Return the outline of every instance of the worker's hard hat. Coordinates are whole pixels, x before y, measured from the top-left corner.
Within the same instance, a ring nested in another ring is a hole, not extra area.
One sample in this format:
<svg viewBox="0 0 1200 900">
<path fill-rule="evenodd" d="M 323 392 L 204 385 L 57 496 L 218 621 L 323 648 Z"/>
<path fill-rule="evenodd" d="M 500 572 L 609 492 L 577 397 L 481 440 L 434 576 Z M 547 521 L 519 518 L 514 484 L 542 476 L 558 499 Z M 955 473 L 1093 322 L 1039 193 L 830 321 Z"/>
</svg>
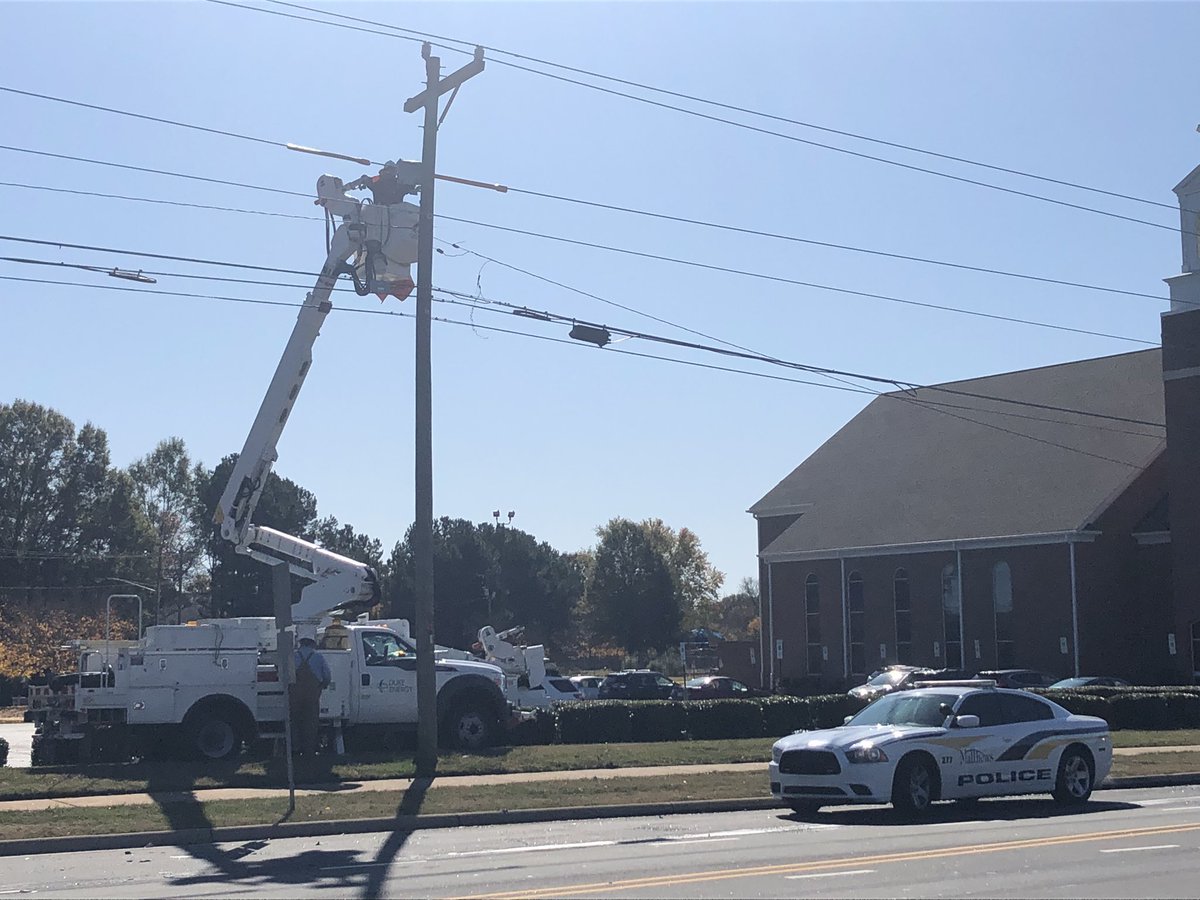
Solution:
<svg viewBox="0 0 1200 900">
<path fill-rule="evenodd" d="M 309 625 L 301 625 L 296 627 L 296 634 L 298 642 L 308 640 L 316 642 L 316 630 L 315 626 Z"/>
</svg>

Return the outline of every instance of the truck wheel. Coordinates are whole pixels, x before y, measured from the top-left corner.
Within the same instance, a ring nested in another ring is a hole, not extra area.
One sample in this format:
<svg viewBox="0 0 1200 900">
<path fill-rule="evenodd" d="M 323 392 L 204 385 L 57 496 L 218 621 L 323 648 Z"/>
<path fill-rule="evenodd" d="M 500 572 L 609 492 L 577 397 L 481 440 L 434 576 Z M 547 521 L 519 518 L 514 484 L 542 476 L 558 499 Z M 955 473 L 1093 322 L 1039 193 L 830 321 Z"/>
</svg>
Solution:
<svg viewBox="0 0 1200 900">
<path fill-rule="evenodd" d="M 494 718 L 481 702 L 468 700 L 454 707 L 448 719 L 446 730 L 450 745 L 457 749 L 472 751 L 480 750 L 494 743 L 496 724 Z"/>
<path fill-rule="evenodd" d="M 1055 787 L 1052 794 L 1057 802 L 1064 805 L 1078 805 L 1086 802 L 1092 793 L 1094 778 L 1092 762 L 1084 752 L 1077 747 L 1069 747 L 1063 754 L 1059 764 Z"/>
<path fill-rule="evenodd" d="M 209 708 L 189 714 L 188 719 L 184 724 L 184 746 L 190 755 L 203 759 L 216 761 L 229 759 L 235 756 L 241 748 L 242 739 L 231 715 L 221 708 Z"/>
</svg>

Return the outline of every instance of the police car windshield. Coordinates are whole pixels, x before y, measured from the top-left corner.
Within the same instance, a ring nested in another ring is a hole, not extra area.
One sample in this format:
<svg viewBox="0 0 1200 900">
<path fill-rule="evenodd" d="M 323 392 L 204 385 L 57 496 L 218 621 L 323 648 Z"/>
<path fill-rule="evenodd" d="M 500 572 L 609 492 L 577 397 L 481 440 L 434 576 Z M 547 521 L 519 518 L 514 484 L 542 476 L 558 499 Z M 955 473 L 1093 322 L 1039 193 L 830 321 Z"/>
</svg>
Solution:
<svg viewBox="0 0 1200 900">
<path fill-rule="evenodd" d="M 853 726 L 889 725 L 909 725 L 939 727 L 944 724 L 947 714 L 944 707 L 952 707 L 958 697 L 952 694 L 926 694 L 918 695 L 902 692 L 885 696 L 871 704 L 846 724 Z"/>
</svg>

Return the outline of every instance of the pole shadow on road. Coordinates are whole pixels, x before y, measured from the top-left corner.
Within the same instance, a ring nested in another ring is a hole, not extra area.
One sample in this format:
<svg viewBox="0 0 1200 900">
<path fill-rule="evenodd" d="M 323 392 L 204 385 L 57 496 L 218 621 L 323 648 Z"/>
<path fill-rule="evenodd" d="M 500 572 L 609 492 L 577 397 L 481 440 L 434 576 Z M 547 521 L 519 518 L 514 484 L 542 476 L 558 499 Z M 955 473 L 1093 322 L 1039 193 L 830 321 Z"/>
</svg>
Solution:
<svg viewBox="0 0 1200 900">
<path fill-rule="evenodd" d="M 1080 806 L 1065 807 L 1052 800 L 1019 799 L 983 799 L 971 802 L 938 802 L 931 807 L 927 815 L 917 819 L 907 819 L 890 807 L 829 806 L 812 813 L 781 812 L 781 818 L 818 824 L 872 826 L 902 826 L 931 823 L 1021 820 L 1062 818 L 1121 810 L 1139 808 L 1137 804 L 1111 801 L 1091 801 Z"/>
<path fill-rule="evenodd" d="M 361 864 L 361 850 L 315 850 L 319 840 L 314 838 L 314 847 L 289 856 L 252 859 L 255 852 L 268 846 L 268 840 L 249 841 L 231 848 L 209 843 L 177 845 L 197 862 L 204 862 L 208 868 L 195 874 L 172 878 L 169 883 L 175 886 L 218 884 L 225 886 L 235 884 L 245 887 L 276 884 L 310 886 L 315 883 L 343 891 L 353 890 L 358 882 L 355 871 Z M 150 768 L 148 791 L 173 831 L 214 827 L 200 799 L 196 796 L 194 778 L 191 784 L 181 784 L 181 773 L 177 768 L 160 766 Z M 215 774 L 210 763 L 205 774 Z"/>
</svg>

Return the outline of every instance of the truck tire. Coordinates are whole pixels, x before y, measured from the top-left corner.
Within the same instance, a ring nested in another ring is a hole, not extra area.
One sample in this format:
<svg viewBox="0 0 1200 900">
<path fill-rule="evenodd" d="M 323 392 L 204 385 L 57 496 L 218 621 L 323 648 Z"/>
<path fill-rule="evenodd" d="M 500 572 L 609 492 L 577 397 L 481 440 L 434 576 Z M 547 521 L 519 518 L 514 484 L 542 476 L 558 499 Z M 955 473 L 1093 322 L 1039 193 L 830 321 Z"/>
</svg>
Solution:
<svg viewBox="0 0 1200 900">
<path fill-rule="evenodd" d="M 492 745 L 495 741 L 499 726 L 489 704 L 479 699 L 468 697 L 461 700 L 453 706 L 443 725 L 443 729 L 448 745 L 456 749 L 467 751 L 478 751 Z"/>
<path fill-rule="evenodd" d="M 226 705 L 212 704 L 190 711 L 183 724 L 183 742 L 185 752 L 189 757 L 212 761 L 222 761 L 234 758 L 241 749 L 242 738 L 237 715 Z"/>
</svg>

